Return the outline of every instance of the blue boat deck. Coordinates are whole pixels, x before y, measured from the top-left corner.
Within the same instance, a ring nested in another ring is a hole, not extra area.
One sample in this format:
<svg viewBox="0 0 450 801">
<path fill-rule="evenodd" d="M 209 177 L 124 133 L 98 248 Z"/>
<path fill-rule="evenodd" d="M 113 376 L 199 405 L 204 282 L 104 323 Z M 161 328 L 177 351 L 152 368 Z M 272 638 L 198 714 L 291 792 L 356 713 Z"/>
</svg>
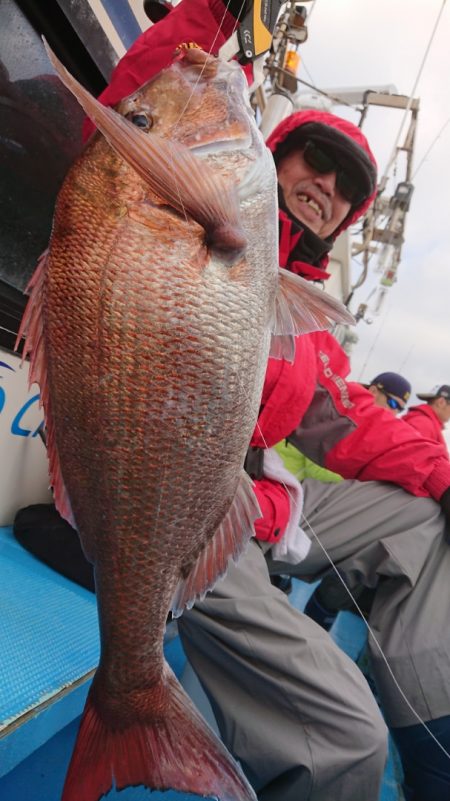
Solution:
<svg viewBox="0 0 450 801">
<path fill-rule="evenodd" d="M 11 528 L 0 528 L 0 569 L 2 577 L 0 588 L 0 646 L 2 657 L 0 664 L 0 798 L 17 801 L 59 801 L 84 702 L 99 657 L 99 648 L 95 597 L 89 592 L 62 577 L 27 553 L 14 539 Z M 349 613 L 341 613 L 333 627 L 332 635 L 336 641 L 353 659 L 357 659 L 364 647 L 366 635 L 364 622 Z M 200 797 L 173 792 L 150 792 L 144 788 L 136 787 L 117 792 L 112 790 L 105 798 L 127 801 L 194 801 Z M 168 627 L 165 644 L 166 657 L 177 676 L 182 679 L 187 662 L 174 623 Z M 394 753 L 388 761 L 380 801 L 403 801 L 398 782 L 398 762 Z M 296 580 L 290 599 L 301 610 L 312 590 L 311 586 Z"/>
</svg>

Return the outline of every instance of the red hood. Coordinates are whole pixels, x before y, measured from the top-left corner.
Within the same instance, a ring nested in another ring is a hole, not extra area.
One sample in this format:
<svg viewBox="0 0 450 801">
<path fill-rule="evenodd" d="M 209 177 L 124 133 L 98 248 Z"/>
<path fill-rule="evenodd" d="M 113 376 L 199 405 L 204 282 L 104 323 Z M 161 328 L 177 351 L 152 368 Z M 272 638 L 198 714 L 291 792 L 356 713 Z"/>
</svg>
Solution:
<svg viewBox="0 0 450 801">
<path fill-rule="evenodd" d="M 328 112 L 313 110 L 307 110 L 294 113 L 279 123 L 265 142 L 273 154 L 291 131 L 307 123 L 321 123 L 333 127 L 356 142 L 366 153 L 377 169 L 376 161 L 370 149 L 366 138 L 359 128 L 352 123 L 346 120 Z M 344 230 L 351 225 L 366 212 L 376 197 L 376 188 L 371 196 L 364 201 L 361 206 L 353 210 L 333 234 L 333 240 Z"/>
</svg>

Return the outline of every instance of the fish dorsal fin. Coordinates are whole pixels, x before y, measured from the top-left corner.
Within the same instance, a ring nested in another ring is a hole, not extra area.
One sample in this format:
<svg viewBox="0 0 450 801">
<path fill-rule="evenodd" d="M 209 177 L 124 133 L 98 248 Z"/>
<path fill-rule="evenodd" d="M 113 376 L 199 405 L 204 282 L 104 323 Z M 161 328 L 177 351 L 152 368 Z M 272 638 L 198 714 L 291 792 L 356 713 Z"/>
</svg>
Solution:
<svg viewBox="0 0 450 801">
<path fill-rule="evenodd" d="M 36 268 L 26 290 L 30 296 L 21 323 L 15 347 L 17 349 L 21 339 L 25 337 L 22 360 L 30 354 L 29 387 L 34 383 L 39 384 L 40 392 L 40 406 L 44 406 L 45 420 L 46 441 L 49 466 L 50 485 L 53 489 L 55 506 L 61 515 L 75 528 L 75 524 L 69 498 L 63 480 L 57 447 L 49 393 L 47 363 L 44 342 L 43 318 L 42 314 L 43 304 L 44 285 L 48 252 L 48 248 L 40 257 Z"/>
<path fill-rule="evenodd" d="M 205 229 L 208 244 L 213 248 L 223 252 L 235 259 L 243 253 L 246 245 L 246 238 L 240 222 L 240 213 L 237 188 L 223 180 L 219 174 L 182 144 L 173 140 L 166 140 L 155 134 L 145 134 L 126 119 L 111 108 L 101 104 L 72 77 L 44 41 L 49 57 L 62 82 L 74 95 L 84 110 L 117 153 L 137 172 L 157 195 L 183 216 L 189 215 Z"/>
<path fill-rule="evenodd" d="M 247 474 L 242 471 L 234 500 L 228 512 L 216 533 L 203 550 L 188 576 L 179 582 L 172 603 L 172 613 L 174 617 L 179 617 L 185 608 L 191 608 L 196 600 L 204 596 L 226 572 L 230 558 L 236 561 L 245 549 L 249 540 L 254 534 L 254 521 L 262 515 L 253 488 L 253 483 Z"/>
<path fill-rule="evenodd" d="M 292 363 L 295 356 L 295 336 L 315 331 L 329 329 L 334 323 L 355 324 L 355 319 L 342 303 L 303 278 L 280 267 L 279 284 L 275 305 L 270 356 L 279 359 L 283 358 Z"/>
</svg>

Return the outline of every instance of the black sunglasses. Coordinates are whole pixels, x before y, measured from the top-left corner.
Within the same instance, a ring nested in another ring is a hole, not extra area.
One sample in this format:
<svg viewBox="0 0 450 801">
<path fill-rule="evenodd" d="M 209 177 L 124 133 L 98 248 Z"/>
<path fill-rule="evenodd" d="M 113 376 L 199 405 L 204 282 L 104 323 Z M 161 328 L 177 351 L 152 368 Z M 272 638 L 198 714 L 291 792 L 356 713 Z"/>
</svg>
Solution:
<svg viewBox="0 0 450 801">
<path fill-rule="evenodd" d="M 354 206 L 360 205 L 367 197 L 367 193 L 358 182 L 354 174 L 354 169 L 344 166 L 336 160 L 335 156 L 328 152 L 311 140 L 307 140 L 303 152 L 303 158 L 307 164 L 321 174 L 332 172 L 336 172 L 336 185 L 342 196 Z"/>
</svg>

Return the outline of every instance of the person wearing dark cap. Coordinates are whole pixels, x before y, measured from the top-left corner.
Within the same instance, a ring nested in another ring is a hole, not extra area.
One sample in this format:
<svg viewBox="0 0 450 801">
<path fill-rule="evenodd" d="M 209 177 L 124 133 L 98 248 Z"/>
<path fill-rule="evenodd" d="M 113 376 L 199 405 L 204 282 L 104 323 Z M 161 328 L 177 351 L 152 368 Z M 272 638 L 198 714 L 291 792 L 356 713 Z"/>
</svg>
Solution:
<svg viewBox="0 0 450 801">
<path fill-rule="evenodd" d="M 396 415 L 405 410 L 408 401 L 411 395 L 411 385 L 404 377 L 397 373 L 393 372 L 385 372 L 376 376 L 370 383 L 363 385 L 374 395 L 375 403 L 380 407 L 389 409 Z"/>
<path fill-rule="evenodd" d="M 430 392 L 426 393 L 416 394 L 419 399 L 425 401 L 425 403 L 411 407 L 404 416 L 403 419 L 417 430 L 426 438 L 434 440 L 448 448 L 442 433 L 446 424 L 450 419 L 450 385 L 441 385 L 433 388 Z"/>
<path fill-rule="evenodd" d="M 395 416 L 404 411 L 411 394 L 411 383 L 398 373 L 386 372 L 376 376 L 369 384 L 362 384 L 373 396 L 375 405 L 388 410 Z M 299 481 L 310 478 L 326 482 L 335 482 L 341 480 L 341 476 L 318 465 L 309 459 L 285 439 L 276 445 L 275 449 L 282 459 L 285 466 Z M 275 578 L 273 575 L 272 582 L 276 584 Z"/>
<path fill-rule="evenodd" d="M 345 476 L 346 480 L 317 491 L 309 480 L 304 481 L 304 514 L 341 571 L 373 587 L 384 578 L 374 606 L 373 622 L 396 677 L 424 719 L 450 714 L 450 642 L 446 643 L 443 616 L 433 608 L 433 627 L 429 626 L 423 579 L 431 560 L 434 578 L 447 559 L 442 553 L 443 510 L 450 518 L 450 499 L 443 501 L 450 486 L 450 466 L 438 447 L 376 404 L 366 389 L 347 380 L 350 370 L 346 355 L 332 334 L 320 332 L 297 338 L 294 363 L 269 358 L 258 420 L 246 460 L 262 515 L 255 523 L 255 535 L 237 564 L 230 561 L 226 576 L 179 619 L 179 631 L 188 657 L 212 703 L 223 740 L 241 764 L 261 801 L 378 801 L 386 755 L 387 729 L 362 674 L 322 629 L 291 606 L 287 597 L 269 582 L 270 549 L 284 538 L 299 536 L 300 505 L 293 503 L 284 483 L 270 473 L 266 450 L 291 434 L 295 445 L 317 462 Z M 328 254 L 338 234 L 365 214 L 376 194 L 376 163 L 364 134 L 355 124 L 327 112 L 308 110 L 291 115 L 277 126 L 266 143 L 274 155 L 279 178 L 280 265 L 311 280 L 326 280 Z M 183 0 L 157 24 L 142 34 L 117 66 L 101 99 L 111 106 L 127 96 L 171 62 L 176 46 L 190 41 L 215 54 L 235 30 L 243 5 L 237 0 L 229 6 L 220 0 Z M 408 727 L 418 722 L 414 712 L 400 699 L 391 674 L 380 664 L 377 675 L 392 725 Z M 330 567 L 326 557 L 304 534 L 305 562 L 279 563 L 273 572 L 320 577 Z M 434 679 L 436 658 L 443 678 L 438 687 Z"/>
</svg>

